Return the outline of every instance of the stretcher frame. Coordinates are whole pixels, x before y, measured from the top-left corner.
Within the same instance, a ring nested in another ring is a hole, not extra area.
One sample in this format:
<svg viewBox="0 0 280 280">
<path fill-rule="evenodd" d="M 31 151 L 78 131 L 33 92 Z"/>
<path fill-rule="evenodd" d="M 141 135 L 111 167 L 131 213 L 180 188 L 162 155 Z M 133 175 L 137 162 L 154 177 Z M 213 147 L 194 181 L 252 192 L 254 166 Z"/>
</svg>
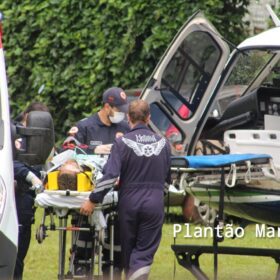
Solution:
<svg viewBox="0 0 280 280">
<path fill-rule="evenodd" d="M 171 170 L 181 173 L 186 173 L 191 177 L 199 176 L 199 173 L 207 174 L 206 176 L 202 175 L 201 178 L 204 178 L 210 176 L 212 180 L 220 177 L 220 185 L 219 208 L 218 213 L 214 221 L 213 238 L 213 246 L 189 245 L 170 245 L 175 254 L 177 260 L 180 265 L 191 272 L 196 279 L 203 280 L 209 280 L 208 276 L 204 273 L 200 267 L 199 261 L 199 257 L 204 254 L 213 254 L 214 258 L 214 279 L 218 280 L 218 254 L 254 256 L 272 257 L 278 265 L 278 268 L 276 274 L 276 280 L 280 280 L 280 249 L 255 248 L 233 247 L 220 247 L 217 245 L 225 239 L 223 238 L 218 238 L 223 235 L 224 223 L 224 205 L 226 181 L 225 174 L 230 174 L 232 170 L 232 164 L 221 164 L 221 166 L 198 168 L 194 168 L 190 166 L 183 167 L 180 162 L 179 166 L 172 166 Z M 261 169 L 272 163 L 269 155 L 267 158 L 263 157 L 255 160 L 250 159 L 250 167 L 255 171 L 249 175 L 260 179 L 257 169 Z M 234 179 L 238 180 L 242 179 L 246 181 L 246 165 L 248 168 L 248 161 L 243 160 L 234 164 L 234 168 L 240 168 L 242 172 Z M 217 156 L 221 157 L 224 155 L 219 155 Z M 228 186 L 233 188 L 233 185 Z"/>
<path fill-rule="evenodd" d="M 78 226 L 67 226 L 68 218 L 71 215 L 79 216 L 79 219 L 83 216 L 78 213 L 79 209 L 71 209 L 59 208 L 49 207 L 44 207 L 44 213 L 39 228 L 37 229 L 36 236 L 38 243 L 42 243 L 47 235 L 46 233 L 48 230 L 53 231 L 59 231 L 59 247 L 58 270 L 58 280 L 79 279 L 92 280 L 103 279 L 102 270 L 102 252 L 104 240 L 104 229 L 95 226 L 94 224 L 90 223 L 90 227 L 80 227 L 78 222 Z M 89 264 L 90 270 L 87 274 L 81 276 L 75 275 L 74 268 L 74 254 L 72 251 L 69 263 L 69 270 L 65 275 L 66 246 L 67 236 L 67 231 L 72 232 L 71 247 L 75 246 L 74 240 L 78 238 L 79 232 L 84 231 L 88 231 L 92 233 L 92 248 L 90 262 Z M 110 256 L 110 270 L 109 274 L 110 280 L 114 280 L 114 271 L 113 267 L 114 261 L 114 222 L 116 214 L 115 207 L 115 201 L 114 203 L 103 205 L 98 205 L 95 207 L 95 211 L 102 211 L 106 209 L 113 209 L 109 213 L 108 222 L 110 226 L 110 250 L 109 248 Z M 48 194 L 63 194 L 66 196 L 77 195 L 81 193 L 73 191 L 66 191 L 47 191 Z M 55 226 L 54 217 L 59 211 L 61 213 L 58 215 L 59 222 L 59 226 Z M 45 226 L 46 218 L 49 214 L 50 218 L 50 226 Z M 95 265 L 97 265 L 97 271 L 95 271 Z M 98 257 L 96 260 L 96 254 Z"/>
</svg>

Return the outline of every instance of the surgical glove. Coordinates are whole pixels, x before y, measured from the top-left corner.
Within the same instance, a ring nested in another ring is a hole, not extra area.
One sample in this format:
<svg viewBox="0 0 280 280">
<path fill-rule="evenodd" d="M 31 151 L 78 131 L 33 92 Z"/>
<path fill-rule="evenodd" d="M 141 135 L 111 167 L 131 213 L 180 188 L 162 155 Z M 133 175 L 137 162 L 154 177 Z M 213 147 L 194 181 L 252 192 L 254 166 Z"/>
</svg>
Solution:
<svg viewBox="0 0 280 280">
<path fill-rule="evenodd" d="M 109 154 L 111 150 L 112 146 L 112 144 L 108 144 L 104 145 L 100 145 L 98 146 L 94 149 L 94 153 L 99 154 Z"/>
<path fill-rule="evenodd" d="M 32 185 L 31 189 L 34 190 L 35 190 L 36 194 L 43 191 L 44 187 L 43 189 L 43 184 L 42 182 L 33 172 L 29 171 L 25 179 L 26 181 Z"/>
<path fill-rule="evenodd" d="M 27 182 L 33 185 L 40 184 L 42 184 L 41 180 L 36 176 L 33 172 L 29 171 L 25 179 L 26 181 Z"/>
<path fill-rule="evenodd" d="M 35 185 L 33 185 L 31 189 L 35 191 L 36 195 L 43 192 L 44 191 L 44 187 L 42 183 L 41 184 Z"/>
</svg>

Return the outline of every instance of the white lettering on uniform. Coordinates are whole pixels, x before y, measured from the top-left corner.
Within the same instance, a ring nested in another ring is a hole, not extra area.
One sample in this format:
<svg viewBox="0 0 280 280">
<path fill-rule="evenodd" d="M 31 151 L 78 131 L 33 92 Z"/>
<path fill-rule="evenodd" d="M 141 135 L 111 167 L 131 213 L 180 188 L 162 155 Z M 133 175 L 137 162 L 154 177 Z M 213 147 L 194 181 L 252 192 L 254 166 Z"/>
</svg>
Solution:
<svg viewBox="0 0 280 280">
<path fill-rule="evenodd" d="M 136 141 L 139 142 L 155 142 L 157 141 L 154 135 L 136 135 Z"/>
</svg>

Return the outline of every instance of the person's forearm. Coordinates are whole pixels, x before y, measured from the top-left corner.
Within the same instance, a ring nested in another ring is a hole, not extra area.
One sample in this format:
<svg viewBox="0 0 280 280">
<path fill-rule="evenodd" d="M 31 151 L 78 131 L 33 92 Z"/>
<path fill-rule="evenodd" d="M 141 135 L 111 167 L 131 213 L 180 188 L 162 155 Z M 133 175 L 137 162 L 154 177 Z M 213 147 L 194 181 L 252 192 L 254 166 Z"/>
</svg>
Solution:
<svg viewBox="0 0 280 280">
<path fill-rule="evenodd" d="M 90 194 L 89 199 L 92 203 L 102 203 L 104 197 L 107 193 L 113 186 L 118 179 L 118 177 L 113 178 L 109 178 L 105 176 L 97 183 L 95 190 Z"/>
<path fill-rule="evenodd" d="M 14 161 L 14 176 L 16 180 L 21 180 L 21 179 L 26 177 L 29 171 L 30 171 L 24 163 L 18 161 Z"/>
</svg>

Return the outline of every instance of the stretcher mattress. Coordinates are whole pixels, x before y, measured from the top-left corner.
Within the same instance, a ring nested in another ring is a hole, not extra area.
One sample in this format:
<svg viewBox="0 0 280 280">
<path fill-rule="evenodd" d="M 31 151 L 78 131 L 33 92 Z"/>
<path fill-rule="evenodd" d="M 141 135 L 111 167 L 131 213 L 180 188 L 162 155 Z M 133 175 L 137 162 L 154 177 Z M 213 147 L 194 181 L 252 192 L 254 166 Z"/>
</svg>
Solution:
<svg viewBox="0 0 280 280">
<path fill-rule="evenodd" d="M 51 207 L 65 209 L 79 209 L 81 205 L 84 201 L 88 199 L 90 192 L 86 192 L 70 191 L 66 190 L 68 191 L 44 191 L 44 192 L 37 195 L 35 199 L 35 204 L 40 207 L 44 208 Z M 111 191 L 106 194 L 102 203 L 102 207 L 110 206 L 116 204 L 118 200 L 118 196 L 116 191 Z"/>
<path fill-rule="evenodd" d="M 191 156 L 176 156 L 172 157 L 172 166 L 178 166 L 183 167 L 200 169 L 201 168 L 214 168 L 226 166 L 230 166 L 232 164 L 241 164 L 247 161 L 264 163 L 268 161 L 272 156 L 265 154 L 226 154 L 224 155 L 213 155 Z M 185 164 L 185 166 L 182 165 Z"/>
<path fill-rule="evenodd" d="M 37 195 L 35 199 L 35 202 L 37 206 L 45 208 L 50 207 L 60 208 L 73 209 L 79 209 L 81 205 L 88 197 L 90 193 L 91 192 L 84 192 L 64 191 L 44 191 L 44 192 Z"/>
</svg>

